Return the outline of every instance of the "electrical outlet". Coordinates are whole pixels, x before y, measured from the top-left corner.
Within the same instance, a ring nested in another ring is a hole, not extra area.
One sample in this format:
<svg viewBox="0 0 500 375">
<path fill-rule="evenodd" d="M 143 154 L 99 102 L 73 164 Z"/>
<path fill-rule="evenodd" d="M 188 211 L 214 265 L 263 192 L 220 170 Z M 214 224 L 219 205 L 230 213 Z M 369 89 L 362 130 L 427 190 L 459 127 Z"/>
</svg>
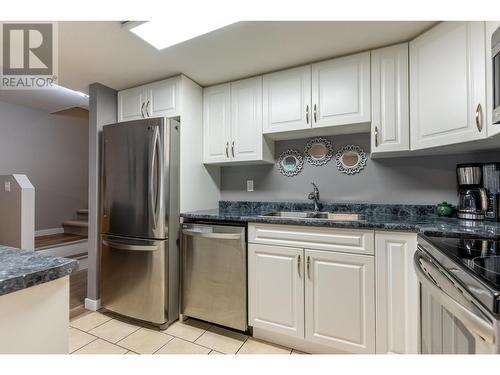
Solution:
<svg viewBox="0 0 500 375">
<path fill-rule="evenodd" d="M 254 191 L 254 181 L 252 180 L 247 180 L 247 192 L 251 192 Z"/>
<path fill-rule="evenodd" d="M 11 190 L 11 185 L 10 181 L 8 181 L 4 183 L 4 188 L 5 192 L 10 192 Z"/>
</svg>

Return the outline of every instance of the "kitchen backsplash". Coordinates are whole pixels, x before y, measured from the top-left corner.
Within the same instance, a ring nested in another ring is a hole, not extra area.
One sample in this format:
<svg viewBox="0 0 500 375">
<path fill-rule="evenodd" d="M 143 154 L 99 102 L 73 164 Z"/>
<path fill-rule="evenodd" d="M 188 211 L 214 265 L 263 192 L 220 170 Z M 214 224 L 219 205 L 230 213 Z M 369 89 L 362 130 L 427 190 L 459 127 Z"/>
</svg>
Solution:
<svg viewBox="0 0 500 375">
<path fill-rule="evenodd" d="M 312 166 L 305 161 L 303 171 L 294 177 L 286 177 L 280 174 L 276 165 L 232 166 L 222 168 L 221 179 L 221 200 L 268 201 L 307 201 L 307 195 L 312 189 L 310 182 L 314 181 L 318 186 L 321 200 L 325 202 L 352 202 L 402 204 L 433 204 L 445 201 L 457 204 L 456 179 L 456 163 L 500 161 L 500 154 L 499 150 L 466 154 L 402 157 L 382 159 L 371 159 L 369 155 L 366 168 L 356 175 L 347 175 L 340 172 L 336 167 L 333 159 L 326 165 L 319 167 Z M 352 144 L 360 146 L 368 155 L 370 150 L 370 139 L 368 133 L 330 137 L 326 137 L 333 143 L 334 154 L 345 145 Z M 291 148 L 303 152 L 308 139 L 275 142 L 275 151 L 276 158 L 284 151 Z M 254 192 L 246 192 L 247 180 L 254 180 Z"/>
</svg>

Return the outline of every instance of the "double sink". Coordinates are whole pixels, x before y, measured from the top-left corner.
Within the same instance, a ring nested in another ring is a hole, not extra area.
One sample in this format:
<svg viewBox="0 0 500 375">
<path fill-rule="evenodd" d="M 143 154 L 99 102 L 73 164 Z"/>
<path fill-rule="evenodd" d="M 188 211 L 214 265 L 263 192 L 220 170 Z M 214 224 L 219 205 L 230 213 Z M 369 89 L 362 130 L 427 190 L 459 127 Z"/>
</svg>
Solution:
<svg viewBox="0 0 500 375">
<path fill-rule="evenodd" d="M 274 212 L 270 212 L 259 216 L 266 217 L 274 217 L 296 219 L 311 219 L 318 220 L 341 221 L 360 221 L 365 220 L 365 215 L 357 213 L 350 213 L 328 212 L 297 211 L 278 211 Z"/>
</svg>

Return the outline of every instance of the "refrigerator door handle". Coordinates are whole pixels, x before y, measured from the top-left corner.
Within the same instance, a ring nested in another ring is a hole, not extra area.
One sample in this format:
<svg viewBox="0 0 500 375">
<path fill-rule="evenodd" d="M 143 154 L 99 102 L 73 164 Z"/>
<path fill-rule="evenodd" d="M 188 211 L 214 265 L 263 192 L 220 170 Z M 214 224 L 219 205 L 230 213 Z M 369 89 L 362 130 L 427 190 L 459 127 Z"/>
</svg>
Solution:
<svg viewBox="0 0 500 375">
<path fill-rule="evenodd" d="M 134 245 L 121 242 L 116 242 L 111 240 L 107 240 L 103 239 L 102 242 L 105 246 L 107 246 L 111 249 L 127 250 L 134 251 L 155 251 L 159 249 L 160 247 L 156 245 Z"/>
<path fill-rule="evenodd" d="M 157 161 L 157 156 L 159 137 L 159 128 L 155 126 L 155 132 L 153 138 L 153 145 L 152 154 L 150 160 L 151 160 L 149 174 L 149 199 L 150 207 L 149 209 L 152 214 L 153 222 L 153 226 L 155 230 L 157 226 L 157 217 L 156 213 L 157 209 L 158 187 L 158 173 L 156 173 L 156 182 L 155 179 L 155 170 L 157 167 L 158 159 Z"/>
</svg>

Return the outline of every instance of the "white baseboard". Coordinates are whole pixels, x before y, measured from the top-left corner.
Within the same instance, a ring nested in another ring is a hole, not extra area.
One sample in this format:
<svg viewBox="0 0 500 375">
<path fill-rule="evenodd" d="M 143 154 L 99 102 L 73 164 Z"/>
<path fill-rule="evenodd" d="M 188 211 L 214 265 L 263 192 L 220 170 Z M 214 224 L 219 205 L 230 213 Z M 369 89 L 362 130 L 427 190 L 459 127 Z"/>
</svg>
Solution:
<svg viewBox="0 0 500 375">
<path fill-rule="evenodd" d="M 88 299 L 90 298 L 85 298 L 85 308 L 92 311 L 96 311 L 101 308 L 101 303 L 100 299 L 96 300 Z"/>
<path fill-rule="evenodd" d="M 37 230 L 35 232 L 35 237 L 50 235 L 59 234 L 64 233 L 64 229 L 61 227 L 59 228 L 53 228 Z"/>
</svg>

